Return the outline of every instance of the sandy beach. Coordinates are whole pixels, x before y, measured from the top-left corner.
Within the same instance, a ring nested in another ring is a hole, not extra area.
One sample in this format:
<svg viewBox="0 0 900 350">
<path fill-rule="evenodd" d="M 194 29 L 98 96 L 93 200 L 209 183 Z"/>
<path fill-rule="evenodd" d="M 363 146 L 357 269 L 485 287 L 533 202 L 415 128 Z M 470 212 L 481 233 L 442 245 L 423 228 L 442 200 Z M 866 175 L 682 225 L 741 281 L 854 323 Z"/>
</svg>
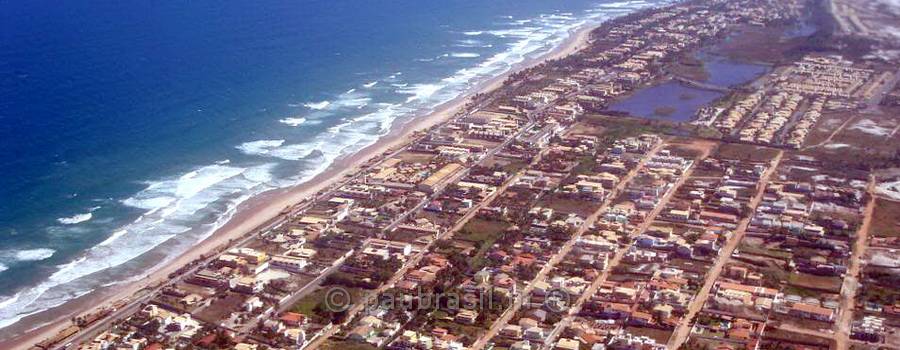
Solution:
<svg viewBox="0 0 900 350">
<path fill-rule="evenodd" d="M 296 186 L 267 192 L 257 196 L 241 204 L 233 218 L 209 237 L 177 257 L 159 266 L 138 281 L 95 291 L 56 308 L 27 317 L 0 332 L 0 349 L 28 349 L 37 342 L 53 336 L 69 325 L 71 316 L 84 314 L 132 297 L 144 289 L 153 287 L 167 280 L 169 275 L 185 265 L 228 244 L 233 240 L 251 233 L 282 213 L 285 209 L 303 202 L 318 192 L 326 191 L 348 175 L 356 173 L 365 164 L 389 151 L 398 149 L 406 144 L 414 132 L 427 129 L 446 121 L 468 102 L 472 95 L 491 91 L 501 86 L 504 80 L 512 73 L 538 64 L 546 60 L 557 59 L 571 54 L 585 46 L 595 25 L 584 25 L 574 32 L 562 43 L 545 55 L 522 62 L 509 71 L 482 83 L 453 100 L 436 107 L 432 112 L 404 120 L 399 119 L 394 122 L 390 132 L 375 143 L 353 154 L 338 159 L 328 169 L 307 182 Z"/>
</svg>

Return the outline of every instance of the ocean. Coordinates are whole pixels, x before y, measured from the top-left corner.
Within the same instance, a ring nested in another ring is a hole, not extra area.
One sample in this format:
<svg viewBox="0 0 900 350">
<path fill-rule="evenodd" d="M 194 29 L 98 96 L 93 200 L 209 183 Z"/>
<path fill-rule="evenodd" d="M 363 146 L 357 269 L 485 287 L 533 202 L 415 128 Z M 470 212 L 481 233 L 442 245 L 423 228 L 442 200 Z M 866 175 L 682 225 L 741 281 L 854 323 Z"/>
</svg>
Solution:
<svg viewBox="0 0 900 350">
<path fill-rule="evenodd" d="M 422 115 L 525 60 L 542 55 L 565 40 L 573 29 L 663 2 L 650 0 L 513 0 L 385 1 L 317 0 L 244 2 L 192 1 L 121 2 L 109 0 L 35 1 L 0 2 L 0 208 L 0 328 L 103 287 L 135 280 L 205 238 L 230 218 L 238 204 L 259 193 L 305 182 L 342 156 L 358 151 L 388 132 L 395 120 Z"/>
</svg>

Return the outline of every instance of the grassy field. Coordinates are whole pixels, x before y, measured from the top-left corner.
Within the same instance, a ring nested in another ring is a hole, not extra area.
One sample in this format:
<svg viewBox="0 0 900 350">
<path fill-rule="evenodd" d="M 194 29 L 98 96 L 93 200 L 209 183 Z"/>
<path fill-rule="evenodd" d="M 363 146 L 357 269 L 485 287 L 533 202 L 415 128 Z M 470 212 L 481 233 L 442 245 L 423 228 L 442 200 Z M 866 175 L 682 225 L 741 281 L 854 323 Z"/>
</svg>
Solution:
<svg viewBox="0 0 900 350">
<path fill-rule="evenodd" d="M 317 313 L 317 310 L 321 304 L 324 307 L 325 300 L 332 287 L 325 286 L 314 291 L 301 299 L 292 307 L 291 311 L 303 314 L 316 320 L 323 321 L 323 316 Z M 360 302 L 359 301 L 366 292 L 364 289 L 340 287 L 350 293 L 352 303 Z"/>
<path fill-rule="evenodd" d="M 765 332 L 763 349 L 773 348 L 774 343 L 779 343 L 782 345 L 794 345 L 801 344 L 811 346 L 818 348 L 828 349 L 832 342 L 831 340 L 826 338 L 792 332 L 785 331 L 771 327 Z"/>
<path fill-rule="evenodd" d="M 246 298 L 245 296 L 237 293 L 230 293 L 224 298 L 215 300 L 211 304 L 196 315 L 198 319 L 210 321 L 227 319 L 230 315 L 238 310 L 240 310 Z"/>
<path fill-rule="evenodd" d="M 322 343 L 320 348 L 324 350 L 377 350 L 378 348 L 370 344 L 366 343 L 361 343 L 352 341 L 344 340 L 337 340 L 329 339 Z"/>
<path fill-rule="evenodd" d="M 784 260 L 788 260 L 792 258 L 792 253 L 780 250 L 774 250 L 748 244 L 742 241 L 738 249 L 742 253 L 756 255 L 778 259 Z"/>
<path fill-rule="evenodd" d="M 487 241 L 491 239 L 496 239 L 510 224 L 506 222 L 485 220 L 478 218 L 472 218 L 455 236 L 455 238 L 468 241 L 475 243 Z"/>
<path fill-rule="evenodd" d="M 576 199 L 560 198 L 555 194 L 553 194 L 541 200 L 538 204 L 540 206 L 550 208 L 557 212 L 566 214 L 575 213 L 583 218 L 592 214 L 603 203 L 598 201 L 588 201 Z"/>
<path fill-rule="evenodd" d="M 656 340 L 657 343 L 665 344 L 668 340 L 672 333 L 671 331 L 652 328 L 644 327 L 638 327 L 630 326 L 625 328 L 625 331 L 628 333 L 639 336 L 646 336 Z"/>
<path fill-rule="evenodd" d="M 712 158 L 756 162 L 762 162 L 772 160 L 777 154 L 778 150 L 771 148 L 751 145 L 730 143 L 721 143 L 713 154 Z"/>
<path fill-rule="evenodd" d="M 882 199 L 876 199 L 873 216 L 869 233 L 876 237 L 896 237 L 900 236 L 900 202 L 891 201 Z"/>
<path fill-rule="evenodd" d="M 831 292 L 838 293 L 841 287 L 842 281 L 840 277 L 832 276 L 822 276 L 800 273 L 792 273 L 788 279 L 788 284 L 805 289 L 830 291 Z"/>
<path fill-rule="evenodd" d="M 478 218 L 474 218 L 467 223 L 455 236 L 455 238 L 464 241 L 473 243 L 478 247 L 478 251 L 469 261 L 469 265 L 474 269 L 480 268 L 484 262 L 484 257 L 490 248 L 503 232 L 509 225 L 509 223 L 497 221 L 486 220 Z"/>
</svg>

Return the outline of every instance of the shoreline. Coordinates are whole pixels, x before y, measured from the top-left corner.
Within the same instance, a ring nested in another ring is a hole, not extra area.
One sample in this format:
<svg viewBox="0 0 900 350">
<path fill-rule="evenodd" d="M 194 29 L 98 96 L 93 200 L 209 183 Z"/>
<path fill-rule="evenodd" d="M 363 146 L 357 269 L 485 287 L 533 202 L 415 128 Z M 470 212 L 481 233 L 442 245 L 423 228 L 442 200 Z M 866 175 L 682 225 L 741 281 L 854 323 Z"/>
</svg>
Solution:
<svg viewBox="0 0 900 350">
<path fill-rule="evenodd" d="M 430 111 L 415 116 L 395 119 L 388 134 L 380 137 L 376 142 L 357 151 L 337 159 L 324 171 L 303 183 L 289 187 L 267 191 L 257 195 L 238 205 L 234 215 L 222 226 L 187 250 L 171 259 L 154 267 L 141 279 L 120 285 L 101 288 L 57 306 L 26 317 L 0 331 L 0 349 L 28 349 L 36 343 L 52 337 L 70 325 L 69 319 L 95 311 L 124 300 L 129 300 L 145 289 L 151 288 L 167 280 L 169 275 L 184 266 L 253 231 L 282 214 L 285 209 L 302 203 L 311 196 L 328 190 L 345 177 L 358 171 L 367 164 L 389 152 L 409 144 L 410 135 L 446 122 L 475 95 L 493 91 L 500 87 L 509 75 L 547 61 L 561 58 L 577 52 L 588 42 L 590 32 L 603 22 L 591 22 L 575 28 L 565 40 L 548 52 L 537 57 L 529 58 L 512 66 L 508 71 L 479 83 L 452 100 L 435 107 Z"/>
</svg>

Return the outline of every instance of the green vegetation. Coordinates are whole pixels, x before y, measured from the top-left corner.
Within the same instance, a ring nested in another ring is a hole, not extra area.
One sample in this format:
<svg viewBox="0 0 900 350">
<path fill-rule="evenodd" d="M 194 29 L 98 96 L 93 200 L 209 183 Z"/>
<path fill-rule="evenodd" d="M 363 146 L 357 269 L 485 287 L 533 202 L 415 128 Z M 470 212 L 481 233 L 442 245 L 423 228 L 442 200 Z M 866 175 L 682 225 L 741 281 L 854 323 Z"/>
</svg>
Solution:
<svg viewBox="0 0 900 350">
<path fill-rule="evenodd" d="M 501 167 L 502 171 L 506 172 L 510 174 L 514 174 L 520 171 L 525 168 L 528 164 L 524 161 L 520 160 L 515 160 L 506 164 Z"/>
<path fill-rule="evenodd" d="M 475 255 L 468 261 L 468 265 L 473 269 L 479 269 L 484 263 L 484 258 L 490 248 L 509 226 L 510 224 L 506 222 L 487 220 L 479 218 L 473 218 L 454 236 L 458 239 L 474 243 L 478 249 Z"/>
<path fill-rule="evenodd" d="M 900 202 L 891 201 L 880 198 L 876 200 L 869 233 L 876 237 L 900 237 Z"/>
<path fill-rule="evenodd" d="M 645 336 L 649 337 L 653 339 L 658 343 L 664 344 L 668 342 L 668 340 L 672 333 L 670 330 L 666 330 L 646 327 L 637 327 L 629 326 L 624 330 L 628 333 L 639 336 Z"/>
<path fill-rule="evenodd" d="M 724 159 L 744 161 L 755 162 L 762 162 L 771 160 L 777 155 L 778 150 L 773 148 L 750 145 L 730 143 L 721 143 L 714 153 L 714 157 Z"/>
<path fill-rule="evenodd" d="M 816 291 L 825 291 L 839 293 L 842 283 L 841 277 L 831 276 L 820 276 L 802 273 L 794 273 L 789 276 L 788 282 L 790 287 L 801 288 Z M 820 293 L 814 292 L 815 295 Z"/>
<path fill-rule="evenodd" d="M 757 246 L 747 244 L 743 242 L 739 245 L 738 250 L 742 253 L 761 256 L 768 257 L 776 259 L 785 260 L 790 260 L 792 257 L 792 253 L 786 251 L 769 249 Z"/>
<path fill-rule="evenodd" d="M 674 107 L 666 106 L 663 106 L 655 108 L 653 114 L 656 116 L 662 117 L 666 117 L 670 116 L 676 112 L 677 111 Z"/>
<path fill-rule="evenodd" d="M 492 239 L 496 239 L 501 234 L 509 227 L 509 223 L 501 221 L 495 221 L 478 218 L 474 218 L 468 222 L 455 234 L 455 238 L 476 243 L 484 242 Z"/>
<path fill-rule="evenodd" d="M 675 75 L 699 81 L 705 81 L 709 79 L 709 73 L 705 67 L 704 62 L 696 57 L 693 52 L 681 55 L 671 64 L 666 69 L 667 71 Z"/>
<path fill-rule="evenodd" d="M 613 116 L 596 114 L 588 114 L 583 116 L 584 122 L 604 127 L 603 137 L 614 140 L 649 133 L 675 134 L 676 124 L 666 121 Z"/>
<path fill-rule="evenodd" d="M 886 287 L 871 283 L 867 283 L 862 285 L 860 292 L 861 299 L 865 302 L 870 302 L 885 305 L 892 305 L 899 301 L 900 301 L 900 292 L 894 288 Z"/>
<path fill-rule="evenodd" d="M 352 341 L 344 340 L 338 340 L 328 339 L 321 345 L 321 349 L 326 350 L 377 350 L 378 348 L 368 343 L 364 343 Z"/>
<path fill-rule="evenodd" d="M 325 286 L 314 291 L 300 299 L 291 309 L 291 311 L 305 315 L 316 322 L 324 324 L 331 322 L 340 322 L 345 315 L 345 312 L 333 312 L 326 304 L 326 298 L 332 287 Z M 344 288 L 350 295 L 351 299 L 351 303 L 359 302 L 365 294 L 366 290 L 355 288 Z"/>
<path fill-rule="evenodd" d="M 584 156 L 578 159 L 578 164 L 573 170 L 573 175 L 583 175 L 587 174 L 592 173 L 594 168 L 597 166 L 597 162 L 594 156 L 588 155 L 589 156 Z"/>
</svg>

